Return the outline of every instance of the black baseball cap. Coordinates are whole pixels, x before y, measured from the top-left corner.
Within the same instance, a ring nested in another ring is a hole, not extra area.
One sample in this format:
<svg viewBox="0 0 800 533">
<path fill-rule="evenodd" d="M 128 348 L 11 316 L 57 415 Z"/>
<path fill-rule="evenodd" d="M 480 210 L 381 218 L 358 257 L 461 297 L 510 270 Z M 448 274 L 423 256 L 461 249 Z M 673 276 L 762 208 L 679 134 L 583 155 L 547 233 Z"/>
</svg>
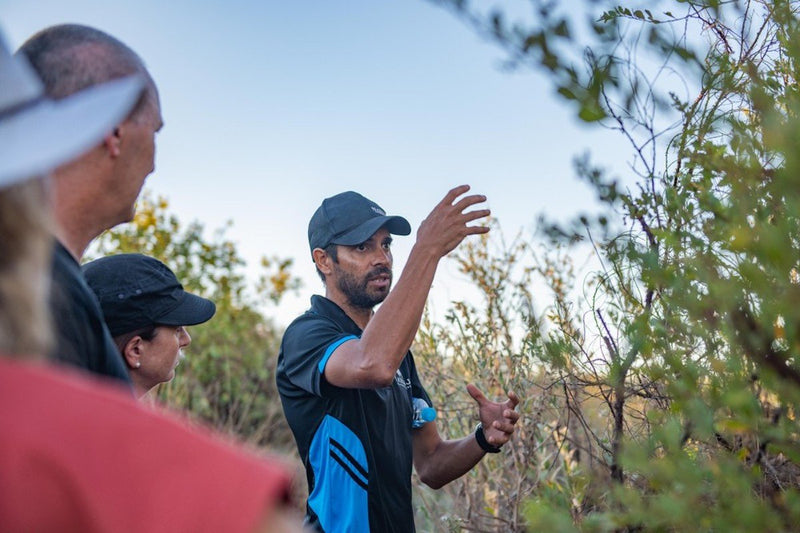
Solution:
<svg viewBox="0 0 800 533">
<path fill-rule="evenodd" d="M 317 248 L 324 248 L 330 244 L 355 245 L 365 242 L 379 229 L 385 226 L 391 234 L 408 235 L 412 231 L 409 222 L 401 216 L 387 216 L 385 211 L 374 202 L 353 191 L 347 191 L 325 199 L 311 218 L 308 229 L 309 246 L 312 252 Z"/>
<path fill-rule="evenodd" d="M 82 268 L 86 281 L 99 300 L 105 320 L 113 337 L 153 325 L 181 326 L 198 324 L 208 321 L 214 314 L 217 308 L 213 302 L 185 291 L 173 272 L 164 264 L 154 258 L 140 254 L 119 254 L 101 258 L 85 264 Z"/>
</svg>

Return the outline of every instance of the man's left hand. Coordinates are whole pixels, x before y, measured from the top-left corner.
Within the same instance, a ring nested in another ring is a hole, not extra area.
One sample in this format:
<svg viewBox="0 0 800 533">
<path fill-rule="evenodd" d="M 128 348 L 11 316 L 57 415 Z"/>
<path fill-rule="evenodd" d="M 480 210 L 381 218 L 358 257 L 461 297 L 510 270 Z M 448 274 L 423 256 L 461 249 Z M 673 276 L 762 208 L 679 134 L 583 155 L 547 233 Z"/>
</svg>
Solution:
<svg viewBox="0 0 800 533">
<path fill-rule="evenodd" d="M 499 403 L 488 400 L 480 390 L 474 384 L 467 384 L 467 391 L 478 404 L 480 419 L 486 439 L 493 446 L 500 447 L 510 440 L 520 415 L 514 410 L 519 401 L 517 395 L 510 390 L 507 394 L 508 398 L 505 402 Z"/>
</svg>

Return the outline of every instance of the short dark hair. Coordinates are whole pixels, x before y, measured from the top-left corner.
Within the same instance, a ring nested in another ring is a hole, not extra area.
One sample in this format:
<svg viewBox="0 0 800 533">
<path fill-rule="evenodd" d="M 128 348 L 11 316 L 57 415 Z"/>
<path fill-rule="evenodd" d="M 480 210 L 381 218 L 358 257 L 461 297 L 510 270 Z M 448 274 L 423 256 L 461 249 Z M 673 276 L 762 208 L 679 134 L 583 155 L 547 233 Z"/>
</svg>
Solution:
<svg viewBox="0 0 800 533">
<path fill-rule="evenodd" d="M 144 341 L 150 341 L 156 336 L 156 330 L 160 325 L 153 325 L 142 327 L 130 332 L 118 335 L 113 339 L 120 354 L 124 356 L 124 350 L 129 341 L 139 335 Z"/>
<path fill-rule="evenodd" d="M 148 87 L 131 113 L 131 117 L 137 115 L 147 104 L 151 93 L 155 91 L 155 86 L 140 57 L 126 45 L 114 37 L 98 29 L 78 24 L 63 24 L 50 27 L 40 31 L 27 40 L 16 53 L 23 54 L 42 80 L 47 95 L 54 99 L 60 99 L 84 89 L 115 79 L 139 73 L 147 79 Z"/>
<path fill-rule="evenodd" d="M 340 245 L 334 244 L 329 244 L 323 248 L 322 248 L 328 256 L 330 256 L 334 263 L 338 263 L 338 246 Z M 324 274 L 317 267 L 316 269 L 317 273 L 323 282 L 324 283 L 326 282 L 326 278 Z"/>
</svg>

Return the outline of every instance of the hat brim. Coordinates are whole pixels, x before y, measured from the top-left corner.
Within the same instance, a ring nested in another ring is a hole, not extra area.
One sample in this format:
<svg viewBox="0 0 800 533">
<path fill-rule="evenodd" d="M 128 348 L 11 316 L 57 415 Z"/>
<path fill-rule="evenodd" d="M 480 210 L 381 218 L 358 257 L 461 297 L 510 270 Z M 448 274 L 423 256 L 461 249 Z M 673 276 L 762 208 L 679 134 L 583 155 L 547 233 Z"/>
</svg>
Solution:
<svg viewBox="0 0 800 533">
<path fill-rule="evenodd" d="M 160 324 L 174 326 L 189 326 L 203 323 L 212 318 L 216 311 L 216 306 L 212 301 L 184 291 L 181 301 L 174 309 L 163 315 L 155 318 L 155 323 Z"/>
<path fill-rule="evenodd" d="M 80 155 L 95 145 L 128 115 L 141 96 L 144 85 L 141 76 L 130 76 L 89 88 L 59 100 L 43 100 L 32 107 L 0 120 L 0 187 L 5 187 L 32 177 L 39 176 Z"/>
<path fill-rule="evenodd" d="M 385 226 L 390 233 L 398 235 L 408 235 L 412 232 L 409 222 L 404 218 L 400 216 L 378 216 L 368 220 L 346 233 L 331 240 L 331 244 L 350 245 L 350 246 L 360 244 L 366 241 L 379 229 Z"/>
</svg>

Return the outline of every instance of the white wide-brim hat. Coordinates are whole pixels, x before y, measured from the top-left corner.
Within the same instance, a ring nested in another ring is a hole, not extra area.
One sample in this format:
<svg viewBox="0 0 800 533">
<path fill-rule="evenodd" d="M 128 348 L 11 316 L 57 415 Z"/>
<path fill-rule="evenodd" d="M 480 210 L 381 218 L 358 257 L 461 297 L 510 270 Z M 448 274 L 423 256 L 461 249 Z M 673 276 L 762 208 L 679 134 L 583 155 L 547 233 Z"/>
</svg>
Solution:
<svg viewBox="0 0 800 533">
<path fill-rule="evenodd" d="M 10 54 L 2 32 L 0 32 L 0 189 L 32 177 L 43 175 L 56 167 L 81 155 L 97 144 L 126 118 L 142 95 L 144 80 L 138 75 L 122 78 L 89 88 L 59 100 L 47 99 L 42 83 L 23 56 Z"/>
</svg>

